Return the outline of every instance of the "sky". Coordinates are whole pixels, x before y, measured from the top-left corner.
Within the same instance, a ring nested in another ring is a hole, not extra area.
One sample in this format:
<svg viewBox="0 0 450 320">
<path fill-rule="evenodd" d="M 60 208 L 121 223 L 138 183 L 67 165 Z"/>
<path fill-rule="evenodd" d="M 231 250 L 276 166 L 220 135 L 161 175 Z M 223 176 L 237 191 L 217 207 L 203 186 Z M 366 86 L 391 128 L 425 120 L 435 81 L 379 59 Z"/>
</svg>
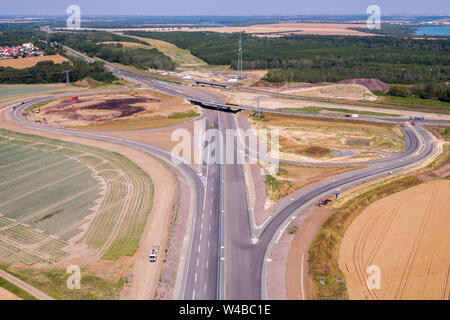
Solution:
<svg viewBox="0 0 450 320">
<path fill-rule="evenodd" d="M 16 1 L 0 0 L 0 15 L 65 15 L 67 6 L 78 5 L 81 9 L 81 13 L 87 15 L 211 15 L 299 15 L 328 14 L 332 15 L 353 14 L 360 14 L 365 15 L 368 6 L 374 4 L 380 6 L 382 14 L 432 14 L 445 15 L 450 14 L 450 0 L 444 0 L 312 0 L 190 0 L 74 0 L 22 0 Z"/>
</svg>

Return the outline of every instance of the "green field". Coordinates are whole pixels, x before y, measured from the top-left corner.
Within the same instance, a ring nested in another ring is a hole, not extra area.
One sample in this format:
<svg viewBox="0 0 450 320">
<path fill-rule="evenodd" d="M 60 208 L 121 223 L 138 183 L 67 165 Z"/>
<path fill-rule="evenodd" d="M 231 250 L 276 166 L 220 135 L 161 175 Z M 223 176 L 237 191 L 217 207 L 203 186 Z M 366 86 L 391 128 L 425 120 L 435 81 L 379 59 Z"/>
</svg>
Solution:
<svg viewBox="0 0 450 320">
<path fill-rule="evenodd" d="M 6 266 L 19 262 L 30 265 L 37 262 L 46 262 L 50 263 L 70 254 L 70 240 L 77 236 L 77 241 L 87 245 L 95 256 L 114 260 L 121 256 L 134 254 L 136 250 L 152 205 L 153 189 L 152 181 L 146 173 L 125 157 L 99 149 L 66 142 L 0 130 L 0 264 Z"/>
</svg>

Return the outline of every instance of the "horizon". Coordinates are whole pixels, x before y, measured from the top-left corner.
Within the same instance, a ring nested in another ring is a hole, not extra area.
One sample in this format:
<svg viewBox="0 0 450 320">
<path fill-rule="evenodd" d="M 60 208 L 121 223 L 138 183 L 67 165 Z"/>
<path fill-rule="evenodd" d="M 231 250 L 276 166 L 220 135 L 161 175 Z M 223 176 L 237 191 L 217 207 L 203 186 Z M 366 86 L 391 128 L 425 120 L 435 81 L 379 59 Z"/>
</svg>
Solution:
<svg viewBox="0 0 450 320">
<path fill-rule="evenodd" d="M 85 0 L 72 1 L 64 0 L 59 1 L 51 0 L 42 0 L 38 2 L 29 0 L 18 2 L 5 2 L 0 5 L 1 16 L 65 16 L 67 7 L 71 5 L 78 5 L 81 9 L 83 15 L 90 16 L 186 16 L 297 16 L 313 16 L 320 15 L 325 16 L 366 15 L 367 7 L 374 4 L 380 6 L 382 15 L 386 16 L 395 15 L 429 15 L 448 16 L 450 12 L 450 2 L 443 0 L 430 0 L 425 3 L 417 0 L 400 0 L 396 1 L 380 0 L 375 3 L 371 0 L 363 0 L 356 3 L 351 0 L 334 1 L 330 0 L 317 0 L 313 3 L 305 1 L 280 0 L 276 3 L 266 0 L 250 0 L 243 2 L 239 0 L 230 0 L 225 3 L 212 3 L 207 0 L 193 0 L 188 2 L 177 0 L 171 0 L 156 4 L 154 1 L 130 0 L 126 2 L 113 2 L 102 0 L 95 1 Z"/>
</svg>

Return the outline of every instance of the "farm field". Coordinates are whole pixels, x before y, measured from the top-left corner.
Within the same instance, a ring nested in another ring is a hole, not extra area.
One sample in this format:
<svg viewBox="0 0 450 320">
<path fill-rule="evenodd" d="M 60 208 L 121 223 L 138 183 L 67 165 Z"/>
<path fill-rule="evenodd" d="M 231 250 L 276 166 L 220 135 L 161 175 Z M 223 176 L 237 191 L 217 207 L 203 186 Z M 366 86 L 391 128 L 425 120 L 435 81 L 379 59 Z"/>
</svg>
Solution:
<svg viewBox="0 0 450 320">
<path fill-rule="evenodd" d="M 288 35 L 292 33 L 297 34 L 337 35 L 371 36 L 372 34 L 349 29 L 353 27 L 365 28 L 366 24 L 320 23 L 307 23 L 285 22 L 287 23 L 258 24 L 247 26 L 225 27 L 199 27 L 195 28 L 183 27 L 177 28 L 177 31 L 193 32 L 206 31 L 226 33 L 241 32 L 249 33 L 264 36 L 279 36 Z M 81 30 L 93 30 L 117 32 L 137 30 L 144 31 L 169 32 L 171 28 L 158 28 L 160 27 L 150 28 L 114 28 L 110 29 L 104 28 L 81 28 Z M 68 28 L 58 28 L 63 30 Z"/>
<path fill-rule="evenodd" d="M 345 275 L 348 294 L 351 299 L 441 299 L 446 300 L 450 298 L 449 274 L 450 268 L 450 241 L 449 234 L 450 218 L 446 204 L 450 196 L 450 180 L 434 180 L 408 189 L 375 202 L 365 209 L 351 224 L 345 234 L 340 247 L 339 260 L 339 267 Z M 373 264 L 380 268 L 381 276 L 380 289 L 369 290 L 366 285 L 366 280 L 369 276 L 365 270 Z"/>
<path fill-rule="evenodd" d="M 18 59 L 1 59 L 0 62 L 0 67 L 11 67 L 17 69 L 23 69 L 35 66 L 38 63 L 42 61 L 52 61 L 56 64 L 60 64 L 69 60 L 59 55 L 48 55 L 50 56 L 34 57 L 29 57 Z"/>
<path fill-rule="evenodd" d="M 346 161 L 364 161 L 379 158 L 383 152 L 399 152 L 403 147 L 403 133 L 395 125 L 387 124 L 375 124 L 352 121 L 342 121 L 308 118 L 297 116 L 278 114 L 264 114 L 264 119 L 256 119 L 248 112 L 248 118 L 253 130 L 264 129 L 279 129 L 280 158 L 285 160 L 302 161 L 329 161 L 333 162 Z"/>
<path fill-rule="evenodd" d="M 86 146 L 50 139 L 0 130 L 0 200 L 0 265 L 11 266 L 19 263 L 30 266 L 40 262 L 46 265 L 70 258 L 74 254 L 78 256 L 79 265 L 87 265 L 101 258 L 115 260 L 122 256 L 132 256 L 136 251 L 146 222 L 152 206 L 153 184 L 146 173 L 129 160 L 117 154 Z"/>
<path fill-rule="evenodd" d="M 203 67 L 207 65 L 207 63 L 195 56 L 191 54 L 189 50 L 182 49 L 168 42 L 160 40 L 147 38 L 143 37 L 133 36 L 127 36 L 129 37 L 144 41 L 164 54 L 169 57 L 175 62 L 177 66 L 184 67 Z"/>
<path fill-rule="evenodd" d="M 55 100 L 43 105 L 38 105 L 32 108 L 26 110 L 28 119 L 32 120 L 38 123 L 52 123 L 64 127 L 88 130 L 116 130 L 143 129 L 168 126 L 184 122 L 199 116 L 192 105 L 182 99 L 155 92 L 144 92 L 140 91 L 137 96 L 132 96 L 128 93 L 106 94 L 85 97 L 81 97 L 75 101 L 68 97 Z"/>
</svg>

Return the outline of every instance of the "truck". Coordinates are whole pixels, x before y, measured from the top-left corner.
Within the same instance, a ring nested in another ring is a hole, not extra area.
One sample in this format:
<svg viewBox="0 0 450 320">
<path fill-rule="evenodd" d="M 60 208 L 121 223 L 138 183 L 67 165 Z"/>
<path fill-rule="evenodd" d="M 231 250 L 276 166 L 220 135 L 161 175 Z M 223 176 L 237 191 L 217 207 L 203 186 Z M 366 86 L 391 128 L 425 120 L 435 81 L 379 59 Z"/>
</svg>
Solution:
<svg viewBox="0 0 450 320">
<path fill-rule="evenodd" d="M 353 118 L 357 118 L 360 116 L 357 114 L 352 114 L 351 117 Z"/>
<path fill-rule="evenodd" d="M 233 102 L 227 101 L 225 101 L 225 103 L 226 105 L 239 106 L 239 104 Z"/>
<path fill-rule="evenodd" d="M 74 96 L 70 99 L 72 100 L 76 100 L 75 101 L 79 100 L 79 97 L 78 96 Z"/>
<path fill-rule="evenodd" d="M 213 129 L 214 129 L 215 126 L 214 123 L 210 123 L 210 128 Z"/>
<path fill-rule="evenodd" d="M 411 121 L 412 125 L 416 126 L 414 125 L 416 125 L 416 121 L 412 121 L 412 123 Z"/>
<path fill-rule="evenodd" d="M 400 125 L 401 127 L 405 127 L 405 123 L 403 122 L 401 122 Z"/>
<path fill-rule="evenodd" d="M 153 246 L 153 247 L 149 255 L 149 262 L 156 262 L 157 260 L 157 258 L 159 246 Z"/>
<path fill-rule="evenodd" d="M 409 120 L 425 120 L 425 117 L 421 116 L 421 117 L 414 116 L 410 116 Z"/>
</svg>

